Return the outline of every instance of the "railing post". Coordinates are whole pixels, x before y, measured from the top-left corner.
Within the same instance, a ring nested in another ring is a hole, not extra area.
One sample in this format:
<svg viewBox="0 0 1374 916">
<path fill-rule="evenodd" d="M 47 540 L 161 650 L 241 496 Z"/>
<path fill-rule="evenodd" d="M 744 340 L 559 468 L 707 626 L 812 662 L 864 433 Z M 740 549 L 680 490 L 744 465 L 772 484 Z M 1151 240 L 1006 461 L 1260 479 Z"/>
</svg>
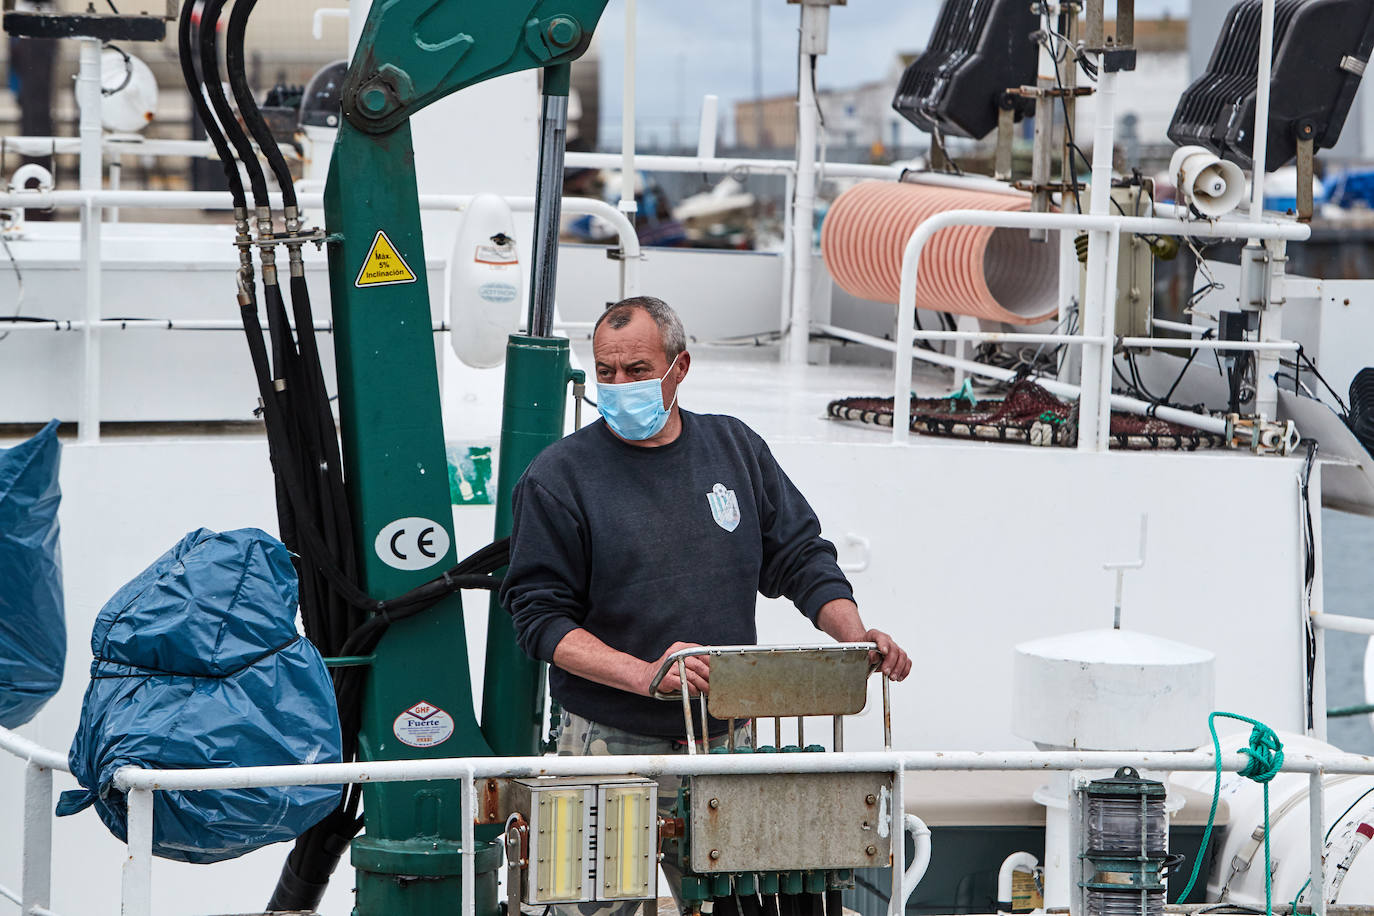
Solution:
<svg viewBox="0 0 1374 916">
<path fill-rule="evenodd" d="M 475 876 L 476 872 L 474 819 L 476 806 L 474 769 L 469 763 L 461 779 L 460 805 L 461 829 L 461 851 L 462 867 L 461 884 L 462 902 L 461 916 L 475 916 Z"/>
<path fill-rule="evenodd" d="M 1311 725 L 1307 732 L 1318 740 L 1326 741 L 1328 728 L 1327 708 L 1325 627 L 1318 625 L 1319 621 L 1314 619 L 1312 629 L 1314 660 L 1312 680 L 1310 687 Z M 1320 613 L 1311 615 L 1313 618 L 1321 617 Z"/>
<path fill-rule="evenodd" d="M 29 760 L 25 773 L 21 915 L 26 916 L 36 907 L 49 908 L 51 904 L 52 823 L 52 771 Z"/>
<path fill-rule="evenodd" d="M 888 916 L 903 916 L 905 907 L 904 882 L 907 863 L 905 853 L 906 832 L 905 825 L 904 776 L 905 761 L 899 761 L 893 771 L 892 809 L 890 825 L 892 848 L 892 875 Z"/>
<path fill-rule="evenodd" d="M 153 789 L 132 788 L 127 792 L 127 857 L 123 867 L 122 886 L 121 916 L 151 916 L 152 904 L 151 878 L 153 827 Z"/>
<path fill-rule="evenodd" d="M 1325 890 L 1325 846 L 1323 770 L 1319 768 L 1309 775 L 1309 813 L 1310 817 L 1309 832 L 1311 863 L 1309 897 L 1313 916 L 1325 916 L 1326 911 Z"/>
<path fill-rule="evenodd" d="M 92 443 L 99 439 L 101 354 L 99 323 L 102 311 L 101 230 L 102 208 L 89 197 L 81 210 L 81 229 L 84 284 L 83 368 L 81 395 L 78 416 L 78 439 L 82 442 Z"/>
</svg>

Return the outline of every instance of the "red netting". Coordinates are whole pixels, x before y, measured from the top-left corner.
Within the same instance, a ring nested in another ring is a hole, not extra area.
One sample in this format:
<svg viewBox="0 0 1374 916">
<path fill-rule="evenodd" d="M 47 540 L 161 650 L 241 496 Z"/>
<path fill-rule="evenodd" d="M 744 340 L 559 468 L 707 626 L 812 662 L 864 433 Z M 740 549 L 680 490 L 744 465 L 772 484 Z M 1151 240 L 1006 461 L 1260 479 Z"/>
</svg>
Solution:
<svg viewBox="0 0 1374 916">
<path fill-rule="evenodd" d="M 1004 398 L 975 400 L 963 392 L 944 398 L 911 398 L 909 428 L 917 433 L 999 441 L 1022 442 L 1037 445 L 1076 445 L 1077 436 L 1077 405 L 1060 399 L 1030 379 L 1016 380 Z M 1152 417 L 1112 411 L 1110 422 L 1111 446 L 1128 449 L 1194 449 L 1222 447 L 1222 437 Z M 892 398 L 855 397 L 831 401 L 826 412 L 833 418 L 890 427 L 892 423 Z"/>
</svg>

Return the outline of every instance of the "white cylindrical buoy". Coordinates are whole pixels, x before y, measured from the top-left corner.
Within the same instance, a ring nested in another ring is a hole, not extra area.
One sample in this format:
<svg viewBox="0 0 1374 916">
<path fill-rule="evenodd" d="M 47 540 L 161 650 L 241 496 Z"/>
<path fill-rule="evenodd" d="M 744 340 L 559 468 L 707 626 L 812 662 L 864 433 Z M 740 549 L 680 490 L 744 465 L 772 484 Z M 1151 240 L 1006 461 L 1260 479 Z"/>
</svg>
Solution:
<svg viewBox="0 0 1374 916">
<path fill-rule="evenodd" d="M 504 198 L 491 194 L 476 195 L 463 213 L 450 262 L 449 307 L 451 344 L 456 355 L 466 364 L 475 368 L 492 368 L 504 363 L 507 338 L 520 328 L 523 279 L 516 248 L 512 213 Z"/>
</svg>

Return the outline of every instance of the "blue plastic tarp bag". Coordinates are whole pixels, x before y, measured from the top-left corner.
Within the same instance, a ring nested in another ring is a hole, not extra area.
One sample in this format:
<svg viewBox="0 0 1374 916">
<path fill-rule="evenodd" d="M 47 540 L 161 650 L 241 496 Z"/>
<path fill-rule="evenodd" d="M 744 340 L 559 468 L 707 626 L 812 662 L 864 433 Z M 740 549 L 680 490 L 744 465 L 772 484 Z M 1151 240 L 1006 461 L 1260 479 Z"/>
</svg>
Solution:
<svg viewBox="0 0 1374 916">
<path fill-rule="evenodd" d="M 69 815 L 93 804 L 104 824 L 121 840 L 128 838 L 125 795 L 112 784 L 115 773 L 123 766 L 175 769 L 340 762 L 341 734 L 331 677 L 316 647 L 296 632 L 297 577 L 285 545 L 260 530 L 244 529 L 219 533 L 199 528 L 124 587 L 102 609 L 93 628 L 91 680 L 69 756 L 72 773 L 83 788 L 62 794 L 56 813 Z M 154 793 L 153 854 L 191 863 L 210 863 L 239 856 L 267 844 L 294 839 L 338 806 L 341 786 L 298 786 Z"/>
<path fill-rule="evenodd" d="M 13 729 L 31 720 L 61 686 L 66 654 L 66 634 L 57 512 L 60 503 L 58 421 L 53 420 L 31 439 L 9 449 L 0 450 L 0 726 Z"/>
</svg>

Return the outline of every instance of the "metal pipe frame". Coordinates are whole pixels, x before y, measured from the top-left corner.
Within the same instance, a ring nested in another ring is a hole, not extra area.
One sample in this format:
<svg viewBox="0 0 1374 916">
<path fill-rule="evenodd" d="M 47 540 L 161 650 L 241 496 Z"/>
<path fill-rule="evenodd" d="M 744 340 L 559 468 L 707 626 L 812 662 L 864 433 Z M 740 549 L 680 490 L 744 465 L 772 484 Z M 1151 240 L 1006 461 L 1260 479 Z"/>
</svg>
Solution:
<svg viewBox="0 0 1374 916">
<path fill-rule="evenodd" d="M 18 894 L 0 886 L 0 895 L 20 905 L 21 916 L 55 916 L 50 909 L 52 880 L 52 775 L 54 771 L 70 773 L 66 756 L 45 748 L 10 730 L 0 727 L 0 750 L 20 759 L 25 763 L 21 877 L 21 889 Z"/>
<path fill-rule="evenodd" d="M 1017 750 L 1013 751 L 844 752 L 810 755 L 632 755 L 609 757 L 526 757 L 379 761 L 325 764 L 155 771 L 127 765 L 115 774 L 114 785 L 129 796 L 129 853 L 124 869 L 123 903 L 127 914 L 147 914 L 151 903 L 152 792 L 159 791 L 406 781 L 461 780 L 465 849 L 473 849 L 471 830 L 476 809 L 475 782 L 478 778 L 558 776 L 673 775 L 889 772 L 895 776 L 894 805 L 899 812 L 904 808 L 902 788 L 905 771 L 1068 771 L 1080 769 L 1113 769 L 1124 766 L 1170 771 L 1213 771 L 1216 760 L 1211 752 L 1046 752 Z M 1314 888 L 1324 887 L 1322 776 L 1335 774 L 1374 775 L 1374 757 L 1341 753 L 1329 755 L 1288 754 L 1283 769 L 1312 776 L 1311 857 Z M 0 749 L 35 765 L 68 771 L 62 756 L 0 727 Z M 1250 762 L 1242 753 L 1228 753 L 1221 756 L 1223 770 L 1240 771 Z M 904 846 L 898 842 L 894 856 L 895 881 L 906 871 Z M 473 912 L 475 889 L 465 881 L 463 892 L 464 913 Z M 44 916 L 45 906 L 30 910 L 27 916 Z M 25 858 L 33 854 L 26 841 Z"/>
<path fill-rule="evenodd" d="M 213 145 L 207 140 L 181 140 L 145 137 L 138 135 L 102 135 L 101 148 L 103 153 L 113 156 L 128 154 L 144 156 L 202 158 L 217 161 Z M 38 136 L 0 137 L 0 148 L 6 153 L 37 157 L 78 154 L 82 153 L 82 140 L 78 137 Z M 295 147 L 278 143 L 278 149 L 289 159 L 299 159 Z"/>
<path fill-rule="evenodd" d="M 1160 217 L 1137 217 L 1112 214 L 1102 215 L 954 210 L 933 216 L 915 229 L 904 248 L 896 323 L 893 390 L 894 404 L 904 403 L 909 396 L 913 358 L 936 362 L 937 355 L 915 350 L 915 318 L 920 256 L 927 242 L 938 230 L 955 226 L 983 226 L 995 228 L 1081 230 L 1110 234 L 1109 261 L 1114 261 L 1120 233 L 1176 235 L 1209 238 L 1237 238 L 1250 236 L 1300 241 L 1310 237 L 1310 228 L 1299 223 L 1273 222 L 1244 223 L 1230 220 L 1188 222 Z M 1110 394 L 1110 342 L 1095 344 L 1103 357 L 1097 372 L 1089 373 L 1085 358 L 1082 389 L 1094 385 L 1097 396 L 1135 413 L 1128 400 Z M 1218 432 L 1225 431 L 1200 425 L 1198 415 L 1161 407 L 1153 410 L 1158 417 Z M 893 423 L 893 443 L 908 445 L 910 434 L 906 424 Z M 1105 425 L 1099 429 L 1095 450 L 1107 450 Z M 968 361 L 957 360 L 960 367 L 992 376 Z M 1077 394 L 1080 389 L 1055 380 L 1054 385 Z M 1085 333 L 1096 325 L 1085 315 L 1082 324 Z M 867 334 L 850 337 L 860 343 Z M 1040 382 L 1053 391 L 1048 378 Z M 1095 301 L 1090 288 L 1089 306 Z M 1170 347 L 1182 342 L 1169 341 Z"/>
<path fill-rule="evenodd" d="M 79 330 L 84 334 L 82 395 L 78 410 L 78 442 L 90 444 L 99 440 L 100 404 L 100 336 L 96 331 L 111 327 L 126 329 L 129 323 L 101 319 L 102 273 L 100 266 L 100 249 L 103 232 L 102 210 L 109 208 L 124 207 L 166 210 L 183 209 L 232 209 L 233 203 L 228 192 L 107 191 L 100 190 L 0 192 L 0 208 L 49 209 L 56 207 L 79 207 L 81 215 L 82 262 L 85 281 L 84 320 L 64 322 L 68 330 Z M 620 299 L 639 294 L 639 266 L 642 255 L 637 232 L 625 214 L 601 200 L 566 196 L 560 205 L 565 212 L 597 216 L 614 226 L 620 243 Z M 420 210 L 462 210 L 470 204 L 473 195 L 420 195 Z M 505 197 L 513 211 L 534 212 L 535 197 Z M 303 193 L 299 197 L 301 207 L 323 208 L 323 193 Z M 28 324 L 5 324 L 5 331 L 28 330 Z M 282 206 L 279 192 L 271 195 L 275 206 Z M 51 330 L 47 322 L 34 324 L 37 329 Z M 182 321 L 183 328 L 192 322 Z M 203 329 L 220 330 L 218 326 Z"/>
<path fill-rule="evenodd" d="M 17 321 L 0 315 L 0 333 L 23 332 L 77 332 L 92 327 L 101 331 L 109 330 L 128 331 L 145 330 L 160 331 L 242 331 L 242 322 L 220 319 L 138 318 L 102 319 L 92 325 L 81 319 L 46 319 Z M 591 332 L 593 322 L 567 322 L 557 321 L 552 325 L 555 330 Z M 335 329 L 334 321 L 315 321 L 312 326 L 317 333 L 333 333 Z M 435 332 L 450 332 L 453 328 L 446 322 L 434 322 L 430 328 Z M 288 327 L 296 331 L 294 323 L 288 322 Z"/>
<path fill-rule="evenodd" d="M 1370 636 L 1374 636 L 1374 619 L 1359 618 L 1322 612 L 1312 612 L 1310 616 L 1313 624 L 1317 629 L 1345 632 Z"/>
<path fill-rule="evenodd" d="M 795 175 L 797 170 L 794 160 L 746 158 L 734 157 L 730 158 L 636 154 L 634 162 L 637 170 L 649 172 L 674 172 L 720 174 L 739 172 L 754 174 Z M 868 178 L 894 180 L 901 177 L 903 169 L 899 167 L 854 163 L 827 162 L 817 164 L 817 178 L 821 181 L 831 178 Z M 564 162 L 568 168 L 621 169 L 621 158 L 619 154 L 568 151 Z M 1006 190 L 1006 184 L 996 183 L 1000 190 Z"/>
<path fill-rule="evenodd" d="M 1220 435 L 1225 435 L 1227 431 L 1225 420 L 1178 409 L 1153 405 L 1147 402 L 1121 395 L 1110 394 L 1111 406 L 1141 416 L 1153 415 L 1165 420 Z M 918 348 L 912 345 L 912 357 L 926 362 L 1005 381 L 1013 381 L 1017 375 L 1014 371 Z M 892 341 L 829 325 L 818 325 L 814 329 L 840 338 L 898 354 L 897 345 Z M 1035 377 L 1035 382 L 1052 393 L 1077 400 L 1081 393 L 1078 386 L 1046 376 Z M 900 397 L 904 399 L 908 397 L 909 387 Z M 1075 338 L 1067 338 L 1066 342 L 1072 343 Z"/>
<path fill-rule="evenodd" d="M 676 775 L 886 772 L 894 774 L 894 810 L 904 813 L 904 778 L 907 771 L 1064 771 L 1132 766 L 1167 771 L 1212 772 L 1216 758 L 1209 752 L 1054 752 L 1016 751 L 896 752 L 889 751 L 806 755 L 633 755 L 606 757 L 528 757 L 419 760 L 187 770 L 151 770 L 129 766 L 115 773 L 114 785 L 129 794 L 129 852 L 124 872 L 123 912 L 132 916 L 150 913 L 151 893 L 152 791 L 403 781 L 460 780 L 465 848 L 470 850 L 476 806 L 475 781 L 480 778 L 557 776 Z M 1284 762 L 1285 771 L 1311 775 L 1310 837 L 1313 887 L 1324 887 L 1322 777 L 1329 774 L 1374 775 L 1374 758 L 1347 753 L 1327 756 L 1289 755 Z M 893 857 L 893 914 L 900 914 L 906 867 L 904 844 L 896 842 Z M 1221 755 L 1223 770 L 1240 771 L 1250 762 L 1242 754 L 1230 753 Z M 475 892 L 466 878 L 463 889 L 463 913 L 473 914 Z M 1324 914 L 1322 903 L 1314 902 L 1314 914 Z"/>
</svg>

